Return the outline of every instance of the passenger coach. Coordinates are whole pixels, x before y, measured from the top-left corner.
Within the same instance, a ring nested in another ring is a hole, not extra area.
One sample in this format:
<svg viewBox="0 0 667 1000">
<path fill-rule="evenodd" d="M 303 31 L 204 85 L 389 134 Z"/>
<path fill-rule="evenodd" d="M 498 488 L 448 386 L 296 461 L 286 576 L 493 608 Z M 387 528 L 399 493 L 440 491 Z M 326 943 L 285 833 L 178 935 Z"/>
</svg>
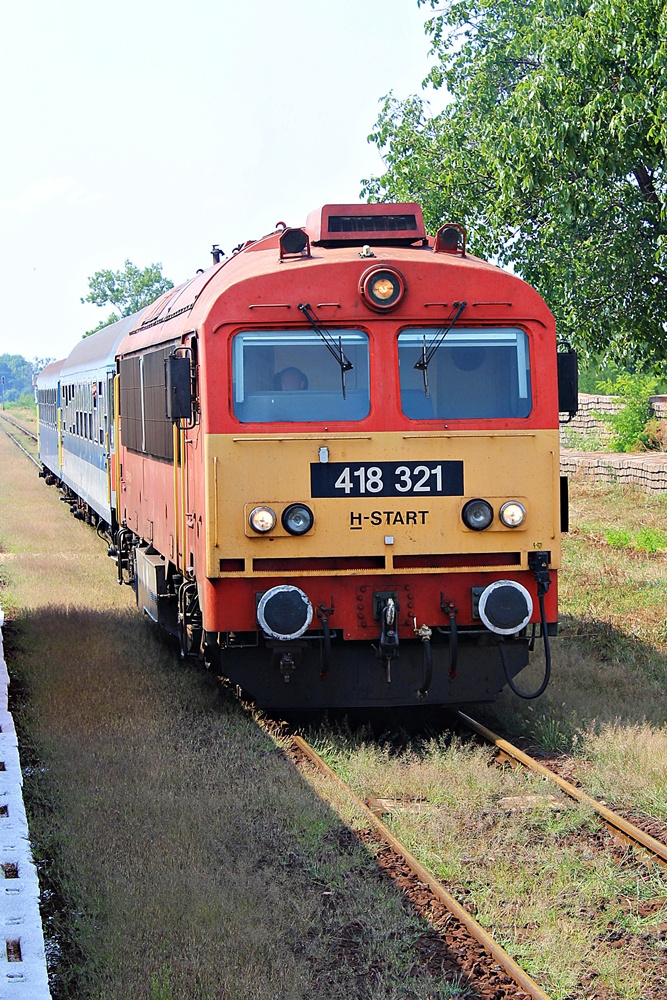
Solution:
<svg viewBox="0 0 667 1000">
<path fill-rule="evenodd" d="M 556 633 L 561 521 L 558 427 L 560 410 L 576 410 L 576 363 L 572 352 L 557 357 L 554 319 L 540 296 L 520 279 L 468 254 L 462 227 L 446 224 L 433 238 L 426 235 L 419 205 L 330 205 L 310 215 L 304 229 L 283 228 L 244 246 L 139 313 L 80 344 L 60 368 L 58 434 L 63 457 L 56 471 L 52 441 L 42 455 L 44 466 L 77 496 L 77 506 L 109 528 L 120 579 L 135 586 L 139 608 L 179 636 L 182 653 L 198 655 L 265 706 L 286 708 L 459 703 L 492 699 L 526 665 L 535 634 L 540 635 L 549 664 L 549 634 Z"/>
</svg>

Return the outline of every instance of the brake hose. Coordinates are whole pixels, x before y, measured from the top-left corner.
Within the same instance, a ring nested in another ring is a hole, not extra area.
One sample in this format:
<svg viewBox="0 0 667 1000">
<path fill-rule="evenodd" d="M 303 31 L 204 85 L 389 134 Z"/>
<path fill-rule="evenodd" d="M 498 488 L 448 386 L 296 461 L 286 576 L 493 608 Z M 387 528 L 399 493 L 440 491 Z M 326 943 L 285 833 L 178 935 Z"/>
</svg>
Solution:
<svg viewBox="0 0 667 1000">
<path fill-rule="evenodd" d="M 500 638 L 498 641 L 498 645 L 505 675 L 508 684 L 511 690 L 518 696 L 526 700 L 531 700 L 540 696 L 545 690 L 549 682 L 551 673 L 551 653 L 546 618 L 544 594 L 540 593 L 538 596 L 540 608 L 541 622 L 545 656 L 545 671 L 542 683 L 538 689 L 531 693 L 527 693 L 523 692 L 517 688 L 509 674 L 505 652 L 504 643 L 504 639 Z"/>
<path fill-rule="evenodd" d="M 325 615 L 321 615 L 323 634 L 322 665 L 320 672 L 320 679 L 327 680 L 331 664 L 331 637 L 328 619 Z"/>
<path fill-rule="evenodd" d="M 430 638 L 422 637 L 423 651 L 422 685 L 417 693 L 420 698 L 426 697 L 432 681 L 433 669 L 433 665 L 432 650 Z"/>
</svg>

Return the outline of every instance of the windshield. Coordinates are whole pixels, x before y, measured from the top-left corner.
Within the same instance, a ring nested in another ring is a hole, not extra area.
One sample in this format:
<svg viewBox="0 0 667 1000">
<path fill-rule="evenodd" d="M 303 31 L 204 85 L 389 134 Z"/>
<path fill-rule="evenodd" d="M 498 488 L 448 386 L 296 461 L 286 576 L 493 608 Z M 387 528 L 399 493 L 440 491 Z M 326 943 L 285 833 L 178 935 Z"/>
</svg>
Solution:
<svg viewBox="0 0 667 1000">
<path fill-rule="evenodd" d="M 367 416 L 370 409 L 368 336 L 361 331 L 333 329 L 332 333 L 337 343 L 340 336 L 343 352 L 354 367 L 346 373 L 346 398 L 343 397 L 340 366 L 315 331 L 258 331 L 238 333 L 234 339 L 232 350 L 234 415 L 242 422 L 292 422 L 360 420 Z"/>
<path fill-rule="evenodd" d="M 425 392 L 423 372 L 413 367 L 422 359 L 425 336 L 427 347 L 438 332 L 437 328 L 409 329 L 399 334 L 398 339 L 402 411 L 411 419 L 495 419 L 527 416 L 531 409 L 531 388 L 528 337 L 522 330 L 497 328 L 457 328 L 450 331 L 433 356 L 428 367 L 428 397 Z"/>
</svg>

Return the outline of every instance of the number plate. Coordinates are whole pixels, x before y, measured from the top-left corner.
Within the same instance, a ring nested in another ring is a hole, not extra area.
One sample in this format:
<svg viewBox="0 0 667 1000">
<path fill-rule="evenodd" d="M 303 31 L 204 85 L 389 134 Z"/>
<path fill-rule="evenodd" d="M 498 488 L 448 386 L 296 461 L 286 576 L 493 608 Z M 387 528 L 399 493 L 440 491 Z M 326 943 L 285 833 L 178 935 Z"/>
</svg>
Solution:
<svg viewBox="0 0 667 1000">
<path fill-rule="evenodd" d="M 438 462 L 385 462 L 373 464 L 311 463 L 311 497 L 437 496 L 463 496 L 463 461 L 442 461 Z"/>
</svg>

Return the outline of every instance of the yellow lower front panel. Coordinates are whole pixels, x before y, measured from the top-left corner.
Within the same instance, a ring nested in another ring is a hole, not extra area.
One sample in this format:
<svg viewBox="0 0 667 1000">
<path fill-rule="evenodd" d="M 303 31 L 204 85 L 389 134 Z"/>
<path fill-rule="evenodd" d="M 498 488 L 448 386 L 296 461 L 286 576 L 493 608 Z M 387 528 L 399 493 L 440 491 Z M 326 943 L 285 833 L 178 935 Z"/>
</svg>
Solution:
<svg viewBox="0 0 667 1000">
<path fill-rule="evenodd" d="M 207 554 L 207 577 L 228 577 L 382 574 L 401 572 L 459 572 L 468 568 L 526 568 L 529 551 L 550 550 L 552 568 L 560 567 L 559 448 L 557 429 L 529 431 L 336 434 L 272 434 L 208 435 L 205 442 Z M 296 502 L 307 504 L 314 514 L 313 528 L 303 536 L 292 536 L 280 523 L 285 508 Z M 493 506 L 494 519 L 487 529 L 475 532 L 465 526 L 460 515 L 467 500 L 483 498 Z M 270 508 L 277 515 L 276 527 L 263 536 L 252 530 L 247 517 L 258 505 Z M 528 512 L 524 523 L 518 528 L 504 527 L 499 518 L 500 507 L 508 500 L 519 500 Z"/>
</svg>

